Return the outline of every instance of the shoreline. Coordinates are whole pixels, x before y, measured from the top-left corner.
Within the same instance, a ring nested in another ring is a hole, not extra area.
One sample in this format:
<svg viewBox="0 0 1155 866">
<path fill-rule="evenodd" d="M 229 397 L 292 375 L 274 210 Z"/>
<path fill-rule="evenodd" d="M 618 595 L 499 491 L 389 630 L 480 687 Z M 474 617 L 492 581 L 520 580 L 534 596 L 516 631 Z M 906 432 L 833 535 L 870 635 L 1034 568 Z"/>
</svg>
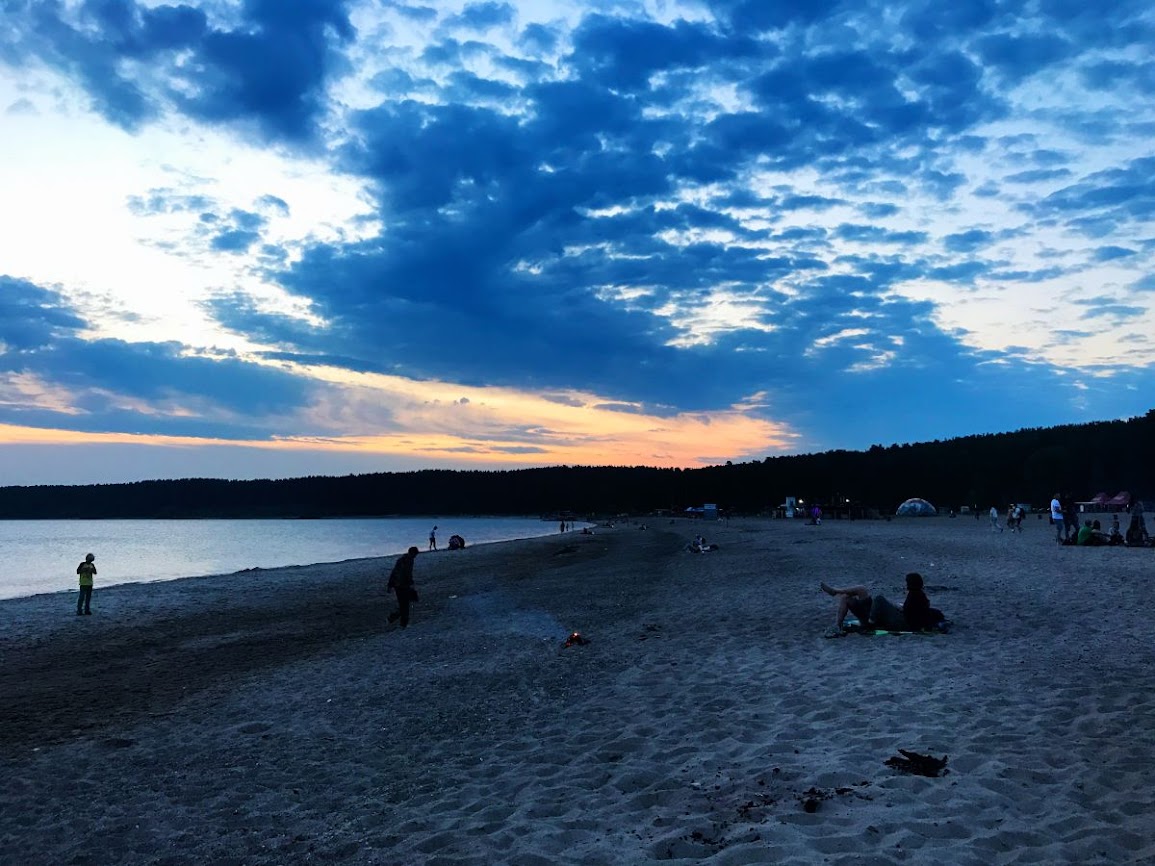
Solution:
<svg viewBox="0 0 1155 866">
<path fill-rule="evenodd" d="M 318 564 L 332 564 L 358 559 L 398 555 L 415 542 L 424 550 L 430 524 L 425 518 L 339 520 L 307 525 L 288 520 L 134 521 L 50 521 L 50 528 L 38 529 L 35 521 L 21 521 L 27 526 L 0 528 L 0 555 L 9 569 L 0 579 L 0 599 L 76 591 L 75 560 L 91 550 L 97 554 L 97 588 Z M 443 522 L 442 548 L 452 534 L 464 535 L 469 545 L 550 535 L 555 527 L 534 518 L 474 517 Z"/>
<path fill-rule="evenodd" d="M 421 595 L 408 630 L 385 626 L 384 582 L 392 557 L 262 571 L 242 594 L 226 575 L 97 589 L 92 617 L 76 618 L 51 595 L 2 601 L 0 747 L 9 783 L 0 793 L 0 859 L 33 864 L 341 863 L 536 864 L 953 862 L 962 864 L 1155 863 L 1154 735 L 1146 723 L 1155 707 L 1155 671 L 1145 600 L 1155 550 L 1058 547 L 1045 524 L 998 535 L 975 521 L 803 523 L 736 519 L 711 525 L 688 521 L 500 542 L 417 558 L 415 576 Z M 817 581 L 860 583 L 899 599 L 907 570 L 923 572 L 931 599 L 955 624 L 950 635 L 823 639 L 834 612 Z M 942 778 L 903 775 L 883 763 L 901 748 L 950 758 Z M 687 554 L 684 544 L 701 530 L 721 548 L 712 554 Z M 565 649 L 571 631 L 580 631 L 590 643 Z"/>
</svg>

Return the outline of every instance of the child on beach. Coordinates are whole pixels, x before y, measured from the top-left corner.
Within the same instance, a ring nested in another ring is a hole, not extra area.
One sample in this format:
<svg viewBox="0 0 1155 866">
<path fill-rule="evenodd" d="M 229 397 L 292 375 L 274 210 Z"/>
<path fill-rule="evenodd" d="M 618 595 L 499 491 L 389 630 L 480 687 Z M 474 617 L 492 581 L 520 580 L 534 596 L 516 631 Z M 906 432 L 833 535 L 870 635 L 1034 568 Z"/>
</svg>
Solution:
<svg viewBox="0 0 1155 866">
<path fill-rule="evenodd" d="M 94 562 L 94 554 L 88 553 L 84 561 L 78 565 L 76 572 L 79 576 L 79 594 L 76 615 L 91 615 L 90 607 L 93 588 L 93 578 L 97 571 Z"/>
<path fill-rule="evenodd" d="M 398 604 L 398 609 L 388 615 L 388 622 L 392 623 L 400 620 L 400 628 L 406 628 L 409 622 L 410 604 L 417 596 L 413 581 L 413 567 L 415 559 L 419 552 L 417 546 L 411 546 L 395 563 L 387 583 L 387 589 L 394 591 Z"/>
<path fill-rule="evenodd" d="M 882 595 L 872 596 L 865 586 L 838 588 L 832 587 L 823 582 L 819 585 L 825 593 L 834 597 L 837 601 L 835 626 L 827 632 L 828 637 L 844 634 L 844 620 L 847 612 L 853 613 L 859 620 L 864 631 L 875 628 L 891 631 L 922 631 L 940 627 L 945 620 L 943 612 L 931 607 L 924 590 L 924 580 L 918 572 L 910 572 L 906 576 L 907 595 L 902 607 L 896 607 Z"/>
</svg>

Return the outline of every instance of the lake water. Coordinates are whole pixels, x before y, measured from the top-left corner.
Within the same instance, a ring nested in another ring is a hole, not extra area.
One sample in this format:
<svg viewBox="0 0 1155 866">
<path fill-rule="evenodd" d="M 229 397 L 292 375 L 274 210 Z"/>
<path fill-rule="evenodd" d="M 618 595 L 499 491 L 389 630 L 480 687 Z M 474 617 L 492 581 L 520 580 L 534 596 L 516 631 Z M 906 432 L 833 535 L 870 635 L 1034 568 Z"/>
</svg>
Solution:
<svg viewBox="0 0 1155 866">
<path fill-rule="evenodd" d="M 382 518 L 314 520 L 160 520 L 0 521 L 0 599 L 76 589 L 76 567 L 88 552 L 96 554 L 97 587 L 235 572 L 245 569 L 311 564 L 399 554 L 413 544 L 426 551 L 430 529 L 436 522 L 438 547 L 444 550 L 451 534 L 460 534 L 468 545 L 541 536 L 558 532 L 558 524 L 534 518 Z"/>
</svg>

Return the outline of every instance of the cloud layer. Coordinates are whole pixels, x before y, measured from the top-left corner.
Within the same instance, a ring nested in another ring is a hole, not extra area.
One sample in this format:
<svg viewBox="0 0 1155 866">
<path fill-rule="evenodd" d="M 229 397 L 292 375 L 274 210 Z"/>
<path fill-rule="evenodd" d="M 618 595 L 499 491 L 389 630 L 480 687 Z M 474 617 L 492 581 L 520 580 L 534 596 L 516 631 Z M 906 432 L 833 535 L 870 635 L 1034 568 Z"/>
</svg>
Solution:
<svg viewBox="0 0 1155 866">
<path fill-rule="evenodd" d="M 866 3 L 723 0 L 683 4 L 429 4 L 253 0 L 169 5 L 118 0 L 8 0 L 0 43 L 0 73 L 14 83 L 8 119 L 81 118 L 133 141 L 172 183 L 124 189 L 119 205 L 144 243 L 191 268 L 212 261 L 213 279 L 182 301 L 206 321 L 210 337 L 140 338 L 111 316 L 118 288 L 70 286 L 27 267 L 0 283 L 0 423 L 91 432 L 157 434 L 268 442 L 322 436 L 400 455 L 397 436 L 428 444 L 431 463 L 491 440 L 532 464 L 600 453 L 555 450 L 559 437 L 589 443 L 597 425 L 614 462 L 703 461 L 948 436 L 1143 413 L 1155 391 L 1155 159 L 1146 155 L 1155 125 L 1155 15 L 1145 3 L 1114 2 L 1105 10 L 1067 2 Z M 210 135 L 288 168 L 232 201 L 189 155 Z M 317 202 L 286 180 L 295 164 L 321 170 L 356 191 L 356 219 L 310 226 Z M 422 386 L 445 408 L 462 393 L 533 417 L 467 418 L 416 409 Z M 628 414 L 668 431 L 651 442 L 615 417 Z M 161 133 L 182 144 L 161 159 L 150 150 Z M 726 430 L 716 448 L 699 422 Z M 33 90 L 51 80 L 62 98 Z M 676 436 L 705 441 L 674 449 Z"/>
</svg>

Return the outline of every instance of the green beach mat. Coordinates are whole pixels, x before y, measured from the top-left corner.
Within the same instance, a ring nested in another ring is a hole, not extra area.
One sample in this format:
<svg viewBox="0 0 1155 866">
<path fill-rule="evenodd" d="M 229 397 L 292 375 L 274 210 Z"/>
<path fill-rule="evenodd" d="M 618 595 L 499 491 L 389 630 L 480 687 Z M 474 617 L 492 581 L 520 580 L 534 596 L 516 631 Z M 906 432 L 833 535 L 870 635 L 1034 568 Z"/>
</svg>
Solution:
<svg viewBox="0 0 1155 866">
<path fill-rule="evenodd" d="M 844 621 L 844 627 L 849 627 L 855 630 L 842 634 L 857 634 L 867 636 L 901 636 L 905 635 L 928 636 L 945 634 L 949 632 L 936 629 L 925 631 L 876 629 L 863 630 L 860 622 L 852 616 L 848 616 Z"/>
</svg>

